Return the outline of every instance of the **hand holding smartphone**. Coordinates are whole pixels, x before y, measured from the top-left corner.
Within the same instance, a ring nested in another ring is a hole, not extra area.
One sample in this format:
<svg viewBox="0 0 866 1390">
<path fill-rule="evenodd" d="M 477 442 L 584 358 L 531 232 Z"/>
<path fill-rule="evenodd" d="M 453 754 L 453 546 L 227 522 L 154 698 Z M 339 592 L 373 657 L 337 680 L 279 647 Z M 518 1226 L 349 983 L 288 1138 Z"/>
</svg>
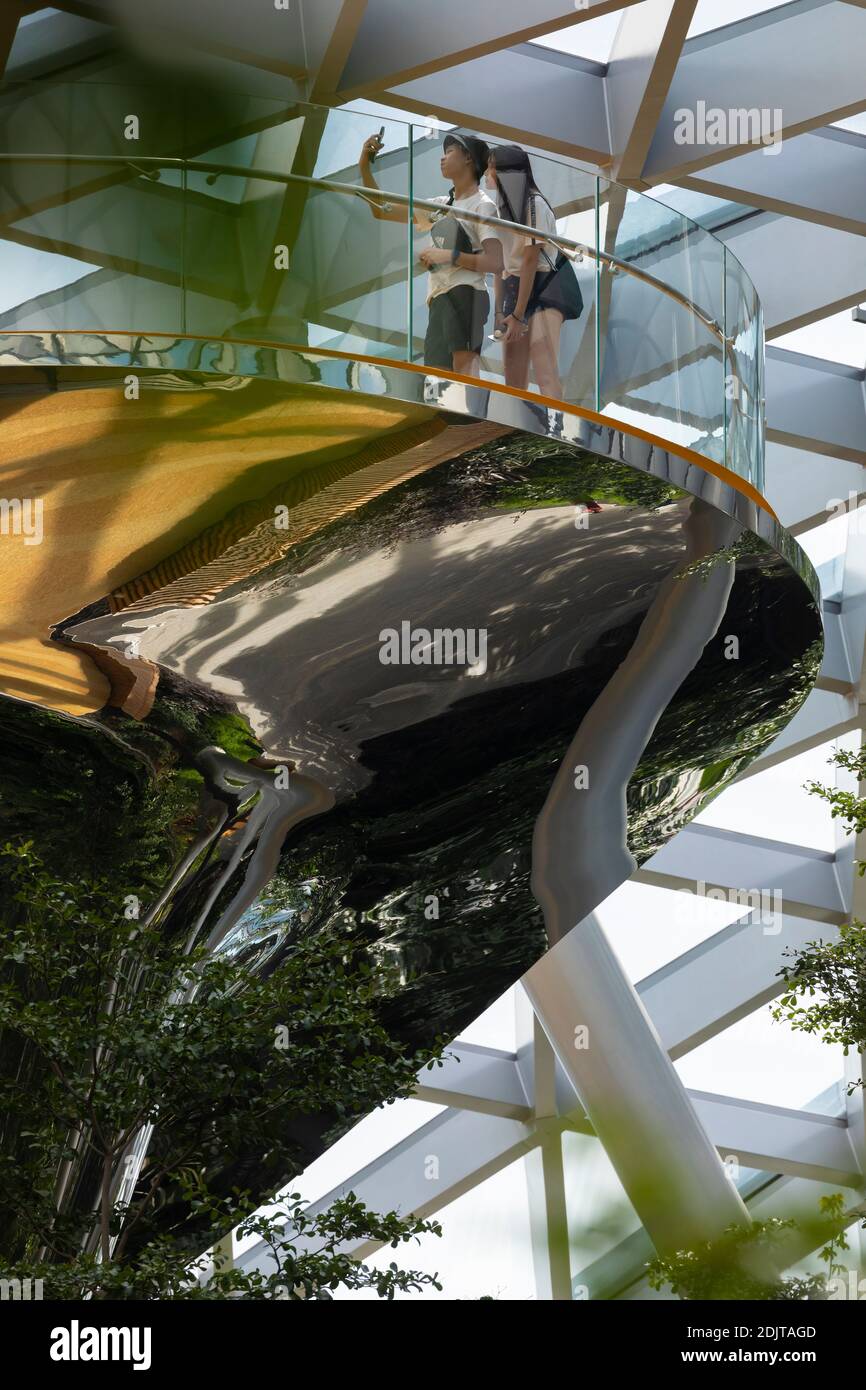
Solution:
<svg viewBox="0 0 866 1390">
<path fill-rule="evenodd" d="M 377 136 L 373 137 L 377 142 L 376 147 L 370 151 L 370 161 L 374 162 L 384 145 L 385 126 L 382 124 Z"/>
</svg>

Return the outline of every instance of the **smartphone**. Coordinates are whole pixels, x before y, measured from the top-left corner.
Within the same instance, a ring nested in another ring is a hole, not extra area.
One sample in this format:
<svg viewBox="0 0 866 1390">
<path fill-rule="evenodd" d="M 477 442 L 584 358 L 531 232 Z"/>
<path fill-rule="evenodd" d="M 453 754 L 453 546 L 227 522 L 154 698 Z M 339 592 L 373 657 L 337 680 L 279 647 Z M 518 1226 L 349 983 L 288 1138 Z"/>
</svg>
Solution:
<svg viewBox="0 0 866 1390">
<path fill-rule="evenodd" d="M 371 153 L 370 158 L 371 162 L 375 161 L 376 157 L 383 147 L 384 143 L 385 126 L 382 125 L 378 134 L 379 147 L 375 152 Z"/>
</svg>

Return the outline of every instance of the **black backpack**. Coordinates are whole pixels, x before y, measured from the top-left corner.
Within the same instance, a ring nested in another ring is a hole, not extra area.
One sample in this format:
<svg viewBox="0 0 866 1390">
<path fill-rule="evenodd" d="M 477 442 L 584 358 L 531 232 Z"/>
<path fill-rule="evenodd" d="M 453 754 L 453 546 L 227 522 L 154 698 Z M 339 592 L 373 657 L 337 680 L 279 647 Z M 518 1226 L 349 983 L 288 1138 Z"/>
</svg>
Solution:
<svg viewBox="0 0 866 1390">
<path fill-rule="evenodd" d="M 466 254 L 478 254 L 478 251 L 462 224 L 453 213 L 443 211 L 433 223 L 430 233 L 434 246 L 447 250 L 451 253 Z M 450 208 L 454 202 L 455 194 L 453 187 L 449 195 L 447 207 Z"/>
</svg>

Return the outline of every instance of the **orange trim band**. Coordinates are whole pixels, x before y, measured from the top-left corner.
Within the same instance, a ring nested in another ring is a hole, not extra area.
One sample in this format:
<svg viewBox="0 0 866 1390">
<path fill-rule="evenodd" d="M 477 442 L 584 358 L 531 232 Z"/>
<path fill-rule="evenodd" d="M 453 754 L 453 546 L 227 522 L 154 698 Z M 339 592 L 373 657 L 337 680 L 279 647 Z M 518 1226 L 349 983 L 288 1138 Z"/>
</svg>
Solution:
<svg viewBox="0 0 866 1390">
<path fill-rule="evenodd" d="M 538 402 L 606 427 L 615 427 L 625 433 L 655 445 L 718 478 L 756 504 L 780 525 L 778 516 L 760 492 L 747 480 L 723 465 L 685 446 L 676 445 L 642 428 L 625 424 L 584 407 L 529 391 L 439 368 L 432 369 L 422 364 L 355 353 L 348 354 L 331 349 L 260 339 L 242 339 L 217 335 L 202 335 L 190 333 L 137 332 L 126 329 L 82 329 L 62 331 L 68 335 L 125 336 L 143 339 L 163 338 L 207 342 L 218 342 L 288 351 L 346 361 L 355 360 L 425 375 L 435 375 L 467 385 L 492 390 L 531 402 Z M 26 329 L 28 334 L 57 333 L 56 329 L 31 328 Z M 0 332 L 0 337 L 13 335 Z"/>
</svg>

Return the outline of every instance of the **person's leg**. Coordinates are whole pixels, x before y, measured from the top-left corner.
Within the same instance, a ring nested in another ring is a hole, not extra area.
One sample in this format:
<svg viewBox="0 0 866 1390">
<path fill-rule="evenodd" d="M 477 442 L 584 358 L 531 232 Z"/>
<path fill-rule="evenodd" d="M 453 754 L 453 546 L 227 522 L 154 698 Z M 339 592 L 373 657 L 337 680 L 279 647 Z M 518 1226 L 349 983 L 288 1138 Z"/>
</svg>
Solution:
<svg viewBox="0 0 866 1390">
<path fill-rule="evenodd" d="M 432 368 L 451 368 L 451 353 L 448 338 L 448 307 L 446 303 L 447 295 L 433 297 L 428 306 L 428 322 L 425 336 L 424 355 L 424 364 Z"/>
<path fill-rule="evenodd" d="M 512 342 L 503 342 L 503 359 L 505 384 L 518 389 L 527 389 L 529 377 L 530 345 L 530 337 L 528 333 Z"/>
<path fill-rule="evenodd" d="M 558 309 L 538 309 L 530 319 L 529 353 L 539 392 L 549 398 L 562 399 L 562 386 L 559 370 L 559 353 L 561 329 L 563 318 Z"/>
<path fill-rule="evenodd" d="M 529 378 L 529 336 L 528 332 L 513 341 L 502 343 L 503 363 L 505 384 L 518 389 L 527 389 Z M 505 277 L 502 294 L 501 311 L 504 318 L 512 314 L 515 308 L 520 286 L 520 278 L 517 274 Z"/>
<path fill-rule="evenodd" d="M 450 292 L 454 310 L 452 346 L 452 370 L 464 376 L 479 377 L 481 373 L 481 352 L 483 345 L 484 331 L 490 308 L 488 292 L 475 290 L 472 286 L 461 285 Z"/>
<path fill-rule="evenodd" d="M 481 371 L 480 354 L 472 351 L 464 350 L 452 352 L 452 371 L 466 376 L 479 377 Z"/>
</svg>

